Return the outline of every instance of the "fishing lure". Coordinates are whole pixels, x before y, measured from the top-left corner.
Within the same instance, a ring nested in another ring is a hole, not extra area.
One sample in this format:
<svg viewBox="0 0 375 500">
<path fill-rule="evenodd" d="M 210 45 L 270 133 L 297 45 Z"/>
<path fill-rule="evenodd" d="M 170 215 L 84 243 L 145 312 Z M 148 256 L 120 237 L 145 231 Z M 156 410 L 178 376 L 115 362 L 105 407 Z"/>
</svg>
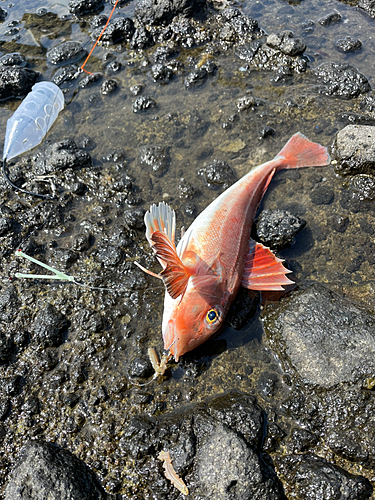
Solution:
<svg viewBox="0 0 375 500">
<path fill-rule="evenodd" d="M 165 472 L 165 477 L 170 480 L 173 485 L 182 493 L 185 495 L 189 495 L 189 490 L 184 482 L 176 473 L 171 462 L 171 459 L 169 451 L 165 452 L 166 451 L 161 451 L 158 456 L 159 459 L 163 461 L 163 465 Z"/>
</svg>

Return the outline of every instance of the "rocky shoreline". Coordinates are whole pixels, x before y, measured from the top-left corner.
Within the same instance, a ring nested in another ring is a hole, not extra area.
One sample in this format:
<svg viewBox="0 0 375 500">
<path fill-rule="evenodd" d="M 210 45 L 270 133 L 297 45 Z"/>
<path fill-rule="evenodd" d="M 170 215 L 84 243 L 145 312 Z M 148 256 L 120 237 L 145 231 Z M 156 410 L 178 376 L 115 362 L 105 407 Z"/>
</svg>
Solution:
<svg viewBox="0 0 375 500">
<path fill-rule="evenodd" d="M 286 29 L 271 34 L 237 5 L 199 0 L 137 1 L 132 16 L 122 14 L 127 2 L 121 2 L 102 39 L 101 56 L 90 59 L 91 76 L 78 71 L 89 49 L 72 34 L 77 25 L 93 44 L 108 20 L 109 5 L 95 0 L 71 0 L 67 17 L 43 11 L 25 15 L 22 29 L 29 29 L 40 43 L 42 30 L 53 35 L 47 51 L 22 45 L 22 51 L 15 51 L 18 32 L 11 33 L 15 40 L 3 43 L 0 61 L 0 97 L 4 105 L 2 117 L 9 116 L 16 98 L 23 98 L 37 80 L 51 79 L 65 92 L 66 112 L 43 147 L 8 164 L 11 181 L 55 198 L 41 201 L 13 191 L 3 179 L 0 197 L 0 251 L 1 255 L 0 320 L 0 497 L 5 500 L 176 499 L 184 496 L 166 476 L 158 453 L 169 450 L 174 471 L 187 485 L 190 498 L 219 500 L 282 499 L 364 500 L 374 498 L 375 467 L 374 397 L 375 305 L 374 293 L 375 99 L 370 77 L 356 69 L 354 55 L 362 50 L 361 40 L 344 34 L 336 42 L 337 59 L 314 64 L 307 42 Z M 316 135 L 310 138 L 329 146 L 334 167 L 284 172 L 277 176 L 253 227 L 253 237 L 283 255 L 298 285 L 283 294 L 257 294 L 242 289 L 228 316 L 225 332 L 171 366 L 163 378 L 146 385 L 153 374 L 146 348 L 161 349 L 160 322 L 163 290 L 133 265 L 134 259 L 155 270 L 155 261 L 145 242 L 143 216 L 150 203 L 164 199 L 176 209 L 179 227 L 190 224 L 200 210 L 251 167 L 270 158 L 291 134 L 292 124 Z M 39 272 L 36 265 L 13 257 L 17 248 L 95 288 L 13 279 L 17 269 Z M 328 29 L 344 20 L 336 10 L 306 24 L 305 31 L 317 26 Z M 373 2 L 358 0 L 352 8 L 375 20 Z M 105 135 L 127 137 L 122 148 L 113 148 Z M 0 8 L 0 19 L 7 23 L 7 12 Z"/>
</svg>

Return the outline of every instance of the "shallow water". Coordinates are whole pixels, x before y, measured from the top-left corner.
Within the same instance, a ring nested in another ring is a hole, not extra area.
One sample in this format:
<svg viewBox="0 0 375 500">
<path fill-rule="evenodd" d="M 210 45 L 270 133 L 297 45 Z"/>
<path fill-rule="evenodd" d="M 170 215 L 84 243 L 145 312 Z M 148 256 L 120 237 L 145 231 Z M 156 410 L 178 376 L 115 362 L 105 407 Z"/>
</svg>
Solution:
<svg viewBox="0 0 375 500">
<path fill-rule="evenodd" d="M 101 228 L 111 235 L 121 225 L 123 206 L 119 195 L 109 191 L 111 184 L 127 173 L 132 177 L 142 199 L 141 207 L 148 208 L 151 203 L 165 200 L 176 210 L 178 228 L 189 225 L 197 214 L 221 192 L 207 187 L 202 177 L 197 176 L 197 169 L 215 158 L 227 161 L 239 179 L 252 167 L 270 159 L 278 152 L 293 133 L 300 131 L 312 140 L 329 147 L 337 131 L 348 123 L 342 114 L 360 111 L 358 105 L 359 99 L 347 101 L 321 95 L 313 78 L 307 74 L 294 77 L 291 85 L 277 86 L 271 81 L 272 73 L 247 70 L 243 62 L 229 51 L 214 58 L 219 70 L 199 88 L 185 89 L 183 76 L 175 76 L 166 86 L 155 83 L 151 77 L 148 56 L 130 51 L 98 46 L 86 67 L 91 71 L 101 71 L 114 57 L 123 64 L 123 69 L 113 77 L 120 87 L 112 94 L 102 95 L 99 90 L 100 83 L 82 90 L 75 82 L 66 92 L 67 105 L 48 136 L 47 143 L 68 137 L 81 138 L 88 135 L 95 146 L 89 150 L 101 179 L 100 186 L 90 180 L 90 172 L 83 171 L 78 175 L 90 188 L 84 197 L 74 197 L 69 209 L 76 219 L 62 228 L 41 231 L 35 235 L 37 242 L 47 248 L 50 241 L 55 240 L 58 248 L 68 248 L 74 236 L 84 228 L 95 229 L 99 242 Z M 350 266 L 354 258 L 371 251 L 374 240 L 373 233 L 360 228 L 375 226 L 373 201 L 363 202 L 361 211 L 355 212 L 341 203 L 348 189 L 348 181 L 334 174 L 332 166 L 277 174 L 262 203 L 262 208 L 287 209 L 305 219 L 307 223 L 292 247 L 282 252 L 298 285 L 311 281 L 324 282 L 340 290 L 352 286 L 357 300 L 367 300 L 362 288 L 373 282 L 374 267 L 365 260 L 354 272 Z M 172 367 L 169 380 L 160 385 L 150 385 L 146 390 L 167 409 L 233 389 L 254 392 L 265 409 L 272 409 L 287 396 L 289 388 L 283 381 L 283 373 L 273 354 L 262 342 L 262 325 L 258 314 L 240 333 L 229 327 L 217 338 L 206 343 L 199 351 Z M 238 4 L 243 12 L 255 18 L 268 34 L 287 29 L 304 39 L 311 69 L 326 61 L 347 62 L 366 75 L 371 84 L 375 83 L 375 39 L 373 35 L 374 21 L 355 8 L 339 2 L 318 0 L 289 5 L 283 1 L 264 0 L 260 2 L 249 1 Z M 5 6 L 9 16 L 0 27 L 1 54 L 20 50 L 27 58 L 30 66 L 41 72 L 43 79 L 50 79 L 56 70 L 46 63 L 45 52 L 65 40 L 81 41 L 89 49 L 92 45 L 83 22 L 68 15 L 67 2 L 17 0 L 12 7 Z M 164 291 L 147 279 L 150 289 L 136 297 L 129 293 L 125 301 L 127 310 L 114 325 L 110 360 L 104 374 L 100 369 L 92 376 L 91 385 L 100 385 L 112 377 L 127 377 L 129 358 L 140 352 L 144 354 L 149 346 L 162 349 L 160 326 Z M 120 310 L 122 298 L 105 294 L 37 284 L 29 284 L 40 289 L 40 298 L 74 311 L 75 301 L 104 314 L 107 307 Z M 159 178 L 139 163 L 139 148 L 147 143 L 167 146 L 170 160 L 167 172 Z M 67 416 L 63 414 L 42 434 L 47 439 L 67 445 L 85 460 L 87 455 L 79 433 L 74 442 L 58 436 Z M 136 84 L 145 85 L 143 95 L 151 95 L 159 105 L 153 111 L 134 114 L 131 107 L 135 99 L 129 88 Z M 364 46 L 360 51 L 345 55 L 335 50 L 334 41 L 347 35 L 360 38 Z M 97 269 L 88 256 L 72 266 L 69 272 L 84 279 Z M 262 106 L 237 114 L 236 100 L 248 93 L 262 101 Z M 323 185 L 328 185 L 334 194 L 329 205 L 315 205 L 310 194 Z M 0 106 L 0 130 L 5 133 L 6 121 L 17 106 L 18 101 L 7 101 Z M 332 232 L 330 219 L 335 213 L 350 220 L 346 233 Z M 319 25 L 317 19 L 333 11 L 342 13 L 341 23 L 326 27 Z M 178 187 L 182 177 L 197 189 L 193 199 L 182 198 Z M 204 48 L 183 49 L 179 57 L 186 62 L 190 56 L 199 62 Z M 123 338 L 124 328 L 129 322 L 139 339 L 135 345 Z M 110 286 L 121 285 L 123 268 L 113 269 Z M 70 343 L 78 342 L 74 328 L 65 345 L 65 359 L 69 360 Z M 145 241 L 140 238 L 136 256 L 142 257 L 150 253 Z M 276 132 L 274 136 L 261 139 L 261 128 L 272 126 Z M 131 2 L 118 9 L 132 18 L 135 5 Z M 185 206 L 192 201 L 197 208 L 193 215 L 186 212 Z M 130 404 L 130 413 L 144 412 L 144 407 Z M 19 194 L 12 194 L 9 203 L 12 207 Z M 103 12 L 108 15 L 111 7 L 106 3 Z M 272 380 L 276 380 L 271 391 L 266 390 Z M 47 257 L 53 259 L 53 249 L 49 249 Z M 42 387 L 39 399 L 47 397 Z M 40 8 L 57 15 L 43 14 Z M 104 451 L 98 442 L 98 454 Z M 134 253 L 124 257 L 133 260 Z M 49 415 L 46 408 L 43 419 Z"/>
</svg>

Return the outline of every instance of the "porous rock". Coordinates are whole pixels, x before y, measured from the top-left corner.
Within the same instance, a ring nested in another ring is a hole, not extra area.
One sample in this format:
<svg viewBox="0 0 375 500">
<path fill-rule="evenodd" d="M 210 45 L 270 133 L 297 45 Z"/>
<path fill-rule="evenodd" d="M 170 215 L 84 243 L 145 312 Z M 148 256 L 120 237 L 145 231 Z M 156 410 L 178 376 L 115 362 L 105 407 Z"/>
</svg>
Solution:
<svg viewBox="0 0 375 500">
<path fill-rule="evenodd" d="M 359 0 L 358 5 L 358 7 L 362 9 L 371 17 L 375 19 L 375 0 Z"/>
<path fill-rule="evenodd" d="M 336 24 L 340 22 L 342 18 L 341 14 L 338 12 L 331 12 L 318 20 L 319 24 L 321 24 L 323 26 L 328 26 L 334 24 Z"/>
<path fill-rule="evenodd" d="M 105 500 L 109 497 L 104 491 L 94 473 L 80 460 L 69 451 L 47 442 L 30 442 L 21 449 L 16 466 L 13 470 L 5 491 L 5 500 Z"/>
<path fill-rule="evenodd" d="M 151 24 L 149 25 L 166 23 L 170 22 L 176 15 L 181 14 L 188 16 L 200 10 L 205 4 L 204 0 L 161 0 L 157 2 L 150 0 L 139 0 L 135 9 L 135 18 L 144 25 Z"/>
<path fill-rule="evenodd" d="M 0 59 L 0 65 L 3 66 L 17 66 L 22 67 L 26 66 L 27 63 L 25 58 L 21 53 L 17 52 L 7 54 L 3 55 Z"/>
<path fill-rule="evenodd" d="M 156 107 L 157 105 L 156 101 L 151 97 L 149 96 L 139 96 L 134 102 L 132 106 L 133 112 L 136 113 L 140 111 L 144 111 Z"/>
<path fill-rule="evenodd" d="M 111 44 L 116 44 L 124 40 L 126 41 L 130 41 L 135 31 L 134 23 L 131 18 L 121 17 L 110 22 L 107 27 L 101 38 L 101 42 Z M 103 30 L 102 26 L 94 30 L 91 36 L 92 40 L 95 42 Z"/>
<path fill-rule="evenodd" d="M 84 168 L 92 165 L 91 156 L 85 151 L 79 148 L 72 139 L 65 139 L 53 144 L 47 148 L 45 154 L 38 155 L 35 168 L 37 174 L 42 175 L 49 174 L 58 171 L 62 171 L 68 168 Z"/>
<path fill-rule="evenodd" d="M 29 92 L 36 81 L 39 74 L 31 69 L 13 66 L 13 67 L 2 66 L 0 69 L 0 100 L 3 100 L 16 97 L 23 97 Z"/>
<path fill-rule="evenodd" d="M 47 60 L 50 64 L 57 65 L 64 65 L 71 64 L 77 62 L 87 55 L 87 51 L 83 48 L 80 42 L 72 41 L 67 41 L 58 45 L 47 52 Z"/>
<path fill-rule="evenodd" d="M 44 347 L 58 347 L 63 341 L 63 333 L 68 329 L 68 322 L 64 316 L 51 304 L 47 304 L 37 315 L 31 326 L 32 337 L 36 342 Z"/>
<path fill-rule="evenodd" d="M 205 164 L 203 168 L 199 169 L 197 172 L 198 175 L 203 177 L 208 186 L 214 189 L 217 187 L 221 186 L 225 189 L 231 185 L 235 180 L 235 175 L 232 169 L 229 164 L 222 160 L 214 159 L 211 163 Z"/>
<path fill-rule="evenodd" d="M 69 11 L 73 14 L 81 14 L 95 11 L 102 7 L 102 6 L 104 2 L 103 0 L 70 0 L 69 3 Z"/>
<path fill-rule="evenodd" d="M 342 39 L 338 39 L 335 43 L 335 46 L 337 50 L 344 53 L 351 52 L 358 50 L 362 47 L 362 43 L 359 39 L 355 39 L 350 36 L 346 36 L 346 37 Z"/>
<path fill-rule="evenodd" d="M 350 474 L 342 468 L 328 462 L 323 458 L 313 455 L 301 455 L 291 455 L 285 458 L 279 458 L 277 461 L 278 469 L 289 484 L 293 491 L 293 497 L 297 500 L 319 500 L 324 498 L 324 500 L 343 500 L 347 499 L 358 500 L 366 500 L 370 498 L 373 490 L 369 481 L 362 476 Z"/>
<path fill-rule="evenodd" d="M 357 97 L 361 94 L 370 91 L 371 87 L 366 77 L 349 64 L 330 62 L 325 62 L 319 66 L 314 70 L 314 74 L 318 77 L 323 84 L 321 92 L 327 95 L 339 97 L 346 99 L 351 99 Z"/>
<path fill-rule="evenodd" d="M 306 382 L 327 388 L 343 382 L 352 382 L 375 373 L 375 329 L 375 316 L 322 285 L 314 284 L 292 295 L 289 301 L 281 303 L 272 310 L 268 309 L 265 314 L 264 325 L 266 330 L 274 339 L 278 338 L 281 342 L 279 348 L 281 357 L 288 360 L 298 373 Z"/>
<path fill-rule="evenodd" d="M 256 233 L 256 239 L 268 247 L 274 249 L 280 249 L 292 243 L 293 239 L 296 235 L 307 223 L 299 217 L 294 215 L 287 211 L 281 210 L 274 210 L 264 209 L 261 213 L 254 226 Z"/>
<path fill-rule="evenodd" d="M 343 175 L 354 174 L 368 174 L 375 173 L 375 127 L 362 125 L 349 125 L 338 132 L 331 149 L 332 157 L 338 162 L 335 167 L 336 172 Z"/>
<path fill-rule="evenodd" d="M 285 31 L 280 34 L 272 34 L 268 36 L 266 42 L 269 46 L 280 50 L 285 55 L 293 56 L 301 54 L 306 50 L 306 44 L 302 40 L 296 39 L 291 31 Z"/>
<path fill-rule="evenodd" d="M 168 169 L 170 161 L 168 150 L 165 146 L 161 145 L 145 145 L 140 148 L 140 163 L 149 167 L 152 174 L 156 175 L 158 177 L 162 176 Z"/>
</svg>

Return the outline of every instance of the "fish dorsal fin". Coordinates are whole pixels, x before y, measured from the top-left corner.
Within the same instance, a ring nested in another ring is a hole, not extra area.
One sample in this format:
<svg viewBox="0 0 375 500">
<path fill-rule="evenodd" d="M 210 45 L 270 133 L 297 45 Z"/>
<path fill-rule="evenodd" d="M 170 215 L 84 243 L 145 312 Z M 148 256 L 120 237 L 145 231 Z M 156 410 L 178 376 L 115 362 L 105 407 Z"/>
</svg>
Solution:
<svg viewBox="0 0 375 500">
<path fill-rule="evenodd" d="M 156 231 L 166 234 L 174 249 L 175 241 L 176 218 L 175 213 L 165 202 L 161 202 L 157 205 L 153 204 L 150 208 L 150 210 L 146 212 L 144 219 L 146 227 L 146 237 L 151 247 L 153 247 L 152 234 Z M 164 269 L 166 267 L 166 263 L 159 257 L 157 258 Z"/>
<path fill-rule="evenodd" d="M 284 291 L 283 285 L 287 285 L 295 283 L 285 276 L 291 272 L 282 264 L 283 260 L 276 257 L 271 250 L 267 247 L 250 239 L 249 251 L 247 255 L 242 279 L 241 283 L 243 287 L 254 290 L 269 291 Z"/>
<path fill-rule="evenodd" d="M 191 273 L 187 267 L 182 262 L 178 256 L 174 245 L 166 233 L 159 231 L 154 231 L 151 236 L 152 247 L 158 260 L 164 263 L 164 269 L 160 274 L 170 296 L 174 299 L 185 293 Z"/>
</svg>

